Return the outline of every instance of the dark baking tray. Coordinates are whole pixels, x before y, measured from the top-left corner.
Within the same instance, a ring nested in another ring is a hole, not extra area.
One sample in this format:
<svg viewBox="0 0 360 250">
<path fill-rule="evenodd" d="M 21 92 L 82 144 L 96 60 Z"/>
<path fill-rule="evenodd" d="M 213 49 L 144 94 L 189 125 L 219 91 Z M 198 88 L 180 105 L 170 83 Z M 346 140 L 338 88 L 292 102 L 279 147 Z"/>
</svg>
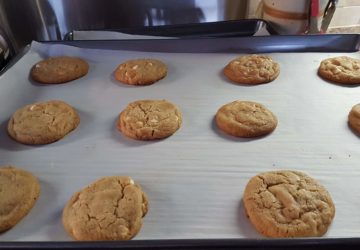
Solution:
<svg viewBox="0 0 360 250">
<path fill-rule="evenodd" d="M 243 249 L 249 250 L 252 249 L 276 249 L 283 250 L 287 249 L 296 250 L 304 249 L 315 250 L 355 249 L 359 249 L 360 245 L 360 238 L 345 238 L 341 239 L 260 239 L 203 239 L 165 240 L 143 240 L 121 241 L 91 242 L 6 242 L 0 243 L 0 249 L 56 249 L 60 250 L 64 249 L 120 249 L 124 250 L 143 249 L 155 249 L 162 250 L 169 249 L 176 250 L 211 249 L 224 249 L 228 250 Z"/>
<path fill-rule="evenodd" d="M 260 19 L 243 19 L 241 20 L 234 20 L 214 22 L 197 23 L 155 26 L 148 26 L 132 28 L 123 28 L 107 30 L 101 30 L 104 31 L 112 31 L 130 34 L 154 36 L 171 37 L 229 37 L 248 36 L 252 36 L 259 31 L 263 29 L 272 35 L 278 34 L 276 32 L 267 21 Z M 66 40 L 74 40 L 74 32 L 68 32 L 64 38 Z M 80 31 L 86 31 L 85 29 Z M 94 31 L 93 29 L 88 31 Z"/>
<path fill-rule="evenodd" d="M 144 51 L 161 52 L 184 53 L 259 53 L 282 52 L 352 52 L 360 50 L 360 34 L 330 34 L 326 35 L 304 35 L 282 36 L 268 36 L 246 37 L 201 38 L 158 39 L 112 40 L 82 40 L 64 41 L 46 42 L 52 44 L 63 44 L 86 48 L 109 49 L 120 50 Z"/>
<path fill-rule="evenodd" d="M 248 37 L 215 38 L 187 39 L 155 40 L 119 40 L 97 41 L 67 41 L 45 42 L 51 44 L 65 44 L 84 48 L 111 49 L 142 51 L 198 53 L 225 53 L 229 52 L 254 53 L 281 52 L 352 52 L 359 51 L 360 47 L 360 35 L 352 34 L 346 35 L 322 35 L 300 36 L 282 36 Z M 140 240 L 109 242 L 0 242 L 0 249 L 291 249 L 295 250 L 300 249 L 360 249 L 360 238 L 340 238 L 336 239 L 316 238 L 307 238 L 305 239 L 198 239 L 154 240 Z M 13 59 L 8 68 L 15 64 L 26 52 L 26 48 L 23 52 Z"/>
</svg>

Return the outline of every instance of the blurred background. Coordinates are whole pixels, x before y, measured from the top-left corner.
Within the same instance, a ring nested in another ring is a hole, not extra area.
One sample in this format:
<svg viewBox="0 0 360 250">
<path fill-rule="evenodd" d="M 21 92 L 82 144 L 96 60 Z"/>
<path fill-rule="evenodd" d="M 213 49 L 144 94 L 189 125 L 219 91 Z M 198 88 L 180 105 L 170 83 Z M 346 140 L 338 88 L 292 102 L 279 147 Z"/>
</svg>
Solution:
<svg viewBox="0 0 360 250">
<path fill-rule="evenodd" d="M 122 28 L 129 28 L 210 22 L 232 20 L 238 20 L 256 18 L 263 18 L 271 24 L 279 34 L 294 34 L 303 33 L 309 24 L 309 10 L 310 0 L 182 0 L 0 0 L 0 53 L 7 58 L 19 52 L 22 48 L 33 40 L 41 41 L 48 40 L 63 40 L 71 31 L 96 30 L 114 30 Z M 360 19 L 360 0 L 340 0 L 331 2 L 336 3 L 336 11 L 331 14 L 331 19 L 326 32 L 359 33 Z M 318 0 L 320 7 L 316 17 L 321 21 L 325 8 L 329 1 Z"/>
</svg>

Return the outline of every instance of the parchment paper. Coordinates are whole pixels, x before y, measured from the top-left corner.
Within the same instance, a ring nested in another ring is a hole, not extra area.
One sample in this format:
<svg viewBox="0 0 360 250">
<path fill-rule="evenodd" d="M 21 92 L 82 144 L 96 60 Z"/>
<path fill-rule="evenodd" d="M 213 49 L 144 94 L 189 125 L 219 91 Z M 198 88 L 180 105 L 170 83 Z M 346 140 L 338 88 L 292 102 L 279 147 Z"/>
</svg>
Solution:
<svg viewBox="0 0 360 250">
<path fill-rule="evenodd" d="M 0 235 L 0 241 L 60 241 L 71 240 L 62 227 L 61 218 L 62 210 L 71 195 L 100 177 L 112 175 L 128 175 L 140 184 L 149 197 L 150 208 L 141 231 L 135 239 L 233 238 L 263 238 L 254 229 L 245 215 L 241 199 L 247 181 L 259 172 L 281 169 L 287 169 L 303 171 L 319 181 L 328 189 L 336 205 L 335 219 L 325 237 L 359 237 L 360 230 L 360 139 L 347 126 L 347 116 L 352 106 L 360 102 L 360 87 L 341 86 L 322 80 L 316 73 L 321 59 L 345 54 L 333 53 L 275 53 L 270 55 L 281 65 L 281 73 L 275 81 L 264 85 L 248 86 L 233 84 L 222 76 L 222 67 L 239 54 L 193 54 L 95 50 L 58 45 L 33 43 L 29 52 L 0 78 L 0 165 L 12 165 L 29 171 L 38 177 L 41 183 L 41 196 L 29 214 L 11 230 Z M 41 146 L 28 146 L 17 143 L 8 137 L 6 130 L 8 119 L 15 110 L 27 104 L 52 99 L 60 99 L 72 105 L 80 113 L 81 123 L 77 129 L 58 142 Z M 179 106 L 183 114 L 183 123 L 179 131 L 167 139 L 148 142 L 137 141 L 125 137 L 116 130 L 115 123 L 119 113 L 131 102 L 140 99 L 166 99 Z M 271 135 L 255 139 L 241 139 L 228 136 L 218 130 L 214 122 L 214 116 L 219 107 L 234 100 L 249 100 L 261 103 L 271 110 L 278 118 L 278 127 Z M 90 71 L 85 77 L 65 84 L 53 85 L 40 85 L 29 80 L 29 69 L 38 61 L 49 56 L 59 55 L 81 56 L 90 63 Z M 157 58 L 168 64 L 168 77 L 150 86 L 138 87 L 129 86 L 116 82 L 112 74 L 119 63 L 132 58 Z M 360 53 L 347 54 L 360 60 Z"/>
</svg>

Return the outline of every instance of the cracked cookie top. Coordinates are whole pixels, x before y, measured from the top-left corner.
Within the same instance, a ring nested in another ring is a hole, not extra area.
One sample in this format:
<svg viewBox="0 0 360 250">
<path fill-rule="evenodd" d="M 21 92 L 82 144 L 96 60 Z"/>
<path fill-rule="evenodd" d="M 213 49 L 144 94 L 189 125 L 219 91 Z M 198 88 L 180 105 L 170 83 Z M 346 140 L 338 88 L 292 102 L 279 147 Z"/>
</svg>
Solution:
<svg viewBox="0 0 360 250">
<path fill-rule="evenodd" d="M 148 201 L 145 194 L 141 189 L 139 185 L 135 184 L 131 178 L 126 176 L 112 176 L 101 178 L 73 195 L 63 210 L 63 218 L 62 216 L 63 225 L 68 234 L 77 240 L 87 241 L 96 240 L 128 240 L 134 237 L 140 230 L 142 226 L 142 219 L 146 214 L 148 210 Z"/>
<path fill-rule="evenodd" d="M 310 237 L 321 236 L 326 233 L 335 215 L 335 207 L 330 195 L 325 188 L 312 178 L 303 173 L 295 171 L 284 170 L 282 171 L 276 171 L 261 173 L 250 179 L 244 191 L 243 200 L 246 212 L 251 222 L 259 232 L 268 237 Z"/>
<path fill-rule="evenodd" d="M 50 101 L 34 103 L 34 104 L 27 105 L 19 109 L 13 114 L 8 123 L 8 134 L 15 140 L 21 143 L 28 144 L 46 144 L 54 142 L 62 138 L 77 127 L 80 122 L 79 116 L 73 108 L 65 102 L 57 100 L 50 100 Z"/>
<path fill-rule="evenodd" d="M 278 63 L 272 60 L 271 56 L 261 55 L 245 55 L 237 58 L 229 62 L 225 67 L 223 72 L 226 77 L 232 81 L 237 83 L 244 84 L 258 84 L 270 82 L 277 78 L 280 72 L 280 67 Z"/>
<path fill-rule="evenodd" d="M 325 79 L 338 83 L 343 84 L 360 84 L 360 60 L 353 58 L 345 56 L 335 57 L 326 59 L 322 61 L 318 70 L 318 74 Z"/>
<path fill-rule="evenodd" d="M 32 68 L 30 72 L 31 78 L 37 82 L 41 83 L 50 84 L 56 84 L 68 82 L 82 77 L 88 73 L 89 67 L 88 63 L 84 60 L 80 58 L 74 57 L 62 56 L 60 57 L 52 57 L 41 61 L 35 64 Z"/>
<path fill-rule="evenodd" d="M 136 59 L 134 60 L 129 60 L 119 65 L 115 71 L 115 78 L 119 81 L 126 84 L 133 85 L 149 85 L 163 78 L 167 75 L 167 67 L 164 63 L 159 60 L 153 59 Z"/>
<path fill-rule="evenodd" d="M 277 118 L 272 112 L 262 105 L 258 103 L 249 101 L 234 101 L 223 106 L 217 111 L 215 119 L 217 126 L 222 130 L 228 134 L 239 137 L 255 137 L 265 135 L 272 132 L 276 128 L 277 124 Z"/>
<path fill-rule="evenodd" d="M 0 170 L 0 232 L 4 232 L 14 226 L 31 210 L 34 205 L 40 194 L 40 185 L 36 177 L 30 173 L 24 170 L 9 166 L 2 167 L 1 165 Z"/>
<path fill-rule="evenodd" d="M 165 100 L 139 100 L 129 104 L 120 114 L 117 123 L 117 129 L 127 136 L 134 139 L 141 140 L 149 140 L 165 138 L 173 134 L 181 127 L 182 117 L 180 110 L 173 104 Z"/>
</svg>

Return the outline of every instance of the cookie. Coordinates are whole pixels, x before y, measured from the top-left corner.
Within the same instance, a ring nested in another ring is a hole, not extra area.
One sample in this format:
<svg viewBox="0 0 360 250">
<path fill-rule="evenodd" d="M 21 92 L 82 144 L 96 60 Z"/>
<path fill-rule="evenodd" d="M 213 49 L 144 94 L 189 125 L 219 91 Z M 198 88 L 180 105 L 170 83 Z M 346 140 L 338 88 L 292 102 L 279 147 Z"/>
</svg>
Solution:
<svg viewBox="0 0 360 250">
<path fill-rule="evenodd" d="M 120 82 L 131 85 L 150 85 L 163 78 L 167 75 L 167 66 L 162 62 L 158 60 L 154 59 L 137 59 L 133 60 L 129 60 L 119 65 L 115 71 L 115 78 Z"/>
<path fill-rule="evenodd" d="M 245 84 L 256 84 L 267 83 L 272 81 L 277 78 L 280 72 L 280 67 L 278 63 L 272 60 L 271 56 L 259 55 L 245 55 L 237 58 L 228 63 L 225 67 L 223 71 L 224 75 L 230 80 L 236 83 Z"/>
<path fill-rule="evenodd" d="M 8 123 L 8 134 L 15 140 L 24 144 L 46 144 L 54 142 L 62 138 L 76 128 L 80 122 L 80 118 L 76 111 L 69 105 L 63 101 L 51 100 L 52 101 L 40 102 L 28 105 L 27 105 L 19 109 L 13 114 Z"/>
<path fill-rule="evenodd" d="M 335 57 L 326 59 L 322 61 L 318 70 L 318 74 L 323 78 L 327 80 L 341 84 L 360 84 L 360 60 L 353 58 L 345 56 Z"/>
<path fill-rule="evenodd" d="M 234 101 L 223 106 L 217 111 L 215 119 L 217 125 L 221 130 L 230 135 L 240 137 L 255 137 L 265 135 L 270 133 L 276 128 L 277 124 L 277 119 L 275 115 L 269 110 L 261 104 L 255 102 L 245 101 Z"/>
<path fill-rule="evenodd" d="M 0 232 L 3 232 L 11 228 L 17 224 L 22 218 L 26 216 L 33 207 L 40 194 L 40 185 L 37 179 L 30 173 L 24 170 L 9 166 L 2 166 L 0 169 L 0 192 L 1 196 L 0 203 Z"/>
<path fill-rule="evenodd" d="M 71 57 L 64 56 L 60 57 L 51 57 L 35 64 L 30 71 L 30 75 L 33 80 L 40 83 L 50 84 L 54 84 L 65 83 L 79 78 L 84 76 L 88 73 L 89 67 L 88 63 L 84 60 L 76 57 Z"/>
<path fill-rule="evenodd" d="M 176 132 L 180 128 L 182 120 L 182 115 L 179 109 L 173 104 L 165 100 L 141 100 L 130 103 L 120 114 L 116 125 L 118 130 L 128 137 L 139 140 L 151 140 L 164 138 L 169 136 Z"/>
<path fill-rule="evenodd" d="M 73 195 L 63 210 L 62 222 L 67 233 L 75 239 L 84 241 L 99 240 L 128 240 L 134 237 L 140 230 L 142 226 L 142 219 L 146 214 L 148 210 L 148 200 L 146 196 L 139 186 L 129 177 L 123 176 L 113 176 L 102 178 L 94 182 L 85 188 Z"/>
<path fill-rule="evenodd" d="M 245 210 L 251 222 L 258 232 L 268 237 L 312 237 L 321 236 L 326 233 L 335 215 L 335 206 L 327 190 L 315 180 L 303 173 L 295 171 L 284 170 L 282 171 L 276 171 L 261 173 L 250 179 L 244 191 L 243 200 Z"/>
<path fill-rule="evenodd" d="M 352 108 L 348 115 L 348 123 L 353 130 L 359 134 L 360 134 L 360 103 L 352 107 Z"/>
</svg>

